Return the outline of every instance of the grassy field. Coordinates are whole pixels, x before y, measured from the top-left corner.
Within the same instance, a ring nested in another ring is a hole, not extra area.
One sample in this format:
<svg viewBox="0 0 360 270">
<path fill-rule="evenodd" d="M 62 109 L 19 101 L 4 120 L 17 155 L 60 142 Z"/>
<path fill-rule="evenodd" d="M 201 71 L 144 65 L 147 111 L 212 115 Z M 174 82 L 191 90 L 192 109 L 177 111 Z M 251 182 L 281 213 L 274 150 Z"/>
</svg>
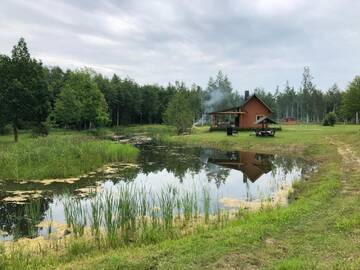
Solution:
<svg viewBox="0 0 360 270">
<path fill-rule="evenodd" d="M 277 133 L 275 138 L 257 138 L 248 131 L 233 137 L 227 137 L 224 132 L 208 133 L 205 128 L 198 129 L 194 134 L 185 136 L 167 136 L 163 137 L 167 142 L 193 145 L 210 146 L 225 149 L 239 149 L 288 154 L 302 156 L 319 164 L 319 169 L 310 180 L 295 185 L 295 192 L 291 197 L 292 202 L 288 207 L 265 209 L 257 213 L 240 215 L 225 226 L 200 231 L 192 235 L 163 241 L 143 246 L 131 246 L 105 250 L 87 249 L 86 241 L 78 242 L 76 248 L 70 245 L 65 252 L 47 251 L 40 255 L 16 253 L 0 256 L 6 269 L 127 269 L 360 269 L 360 158 L 359 126 L 346 126 L 324 127 L 312 125 L 310 126 L 290 126 Z M 144 128 L 137 128 L 138 133 Z"/>
<path fill-rule="evenodd" d="M 119 161 L 133 161 L 136 157 L 138 152 L 135 147 L 128 145 L 123 145 L 117 144 L 108 140 L 102 140 L 86 134 L 77 132 L 62 132 L 58 131 L 52 133 L 47 137 L 32 138 L 29 134 L 22 134 L 19 143 L 13 143 L 12 136 L 0 136 L 0 179 L 27 179 L 64 178 L 78 176 L 96 169 L 107 163 Z"/>
</svg>

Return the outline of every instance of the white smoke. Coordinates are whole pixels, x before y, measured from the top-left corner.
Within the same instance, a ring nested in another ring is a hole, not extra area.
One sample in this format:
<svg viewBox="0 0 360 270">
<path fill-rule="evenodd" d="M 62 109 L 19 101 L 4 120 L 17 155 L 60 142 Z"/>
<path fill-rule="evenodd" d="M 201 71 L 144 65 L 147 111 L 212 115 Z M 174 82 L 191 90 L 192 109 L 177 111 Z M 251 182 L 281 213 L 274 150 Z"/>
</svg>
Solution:
<svg viewBox="0 0 360 270">
<path fill-rule="evenodd" d="M 216 89 L 210 93 L 209 98 L 209 99 L 204 102 L 205 112 L 206 113 L 208 113 L 214 110 L 215 106 L 221 102 L 226 98 L 226 95 L 220 89 Z"/>
<path fill-rule="evenodd" d="M 216 106 L 217 105 L 221 103 L 226 97 L 225 93 L 219 89 L 214 89 L 216 90 L 211 91 L 207 97 L 207 98 L 203 103 L 204 108 L 204 112 L 200 119 L 199 119 L 196 121 L 195 121 L 194 125 L 201 125 L 208 124 L 210 120 L 210 118 L 208 114 L 209 113 L 215 110 Z"/>
</svg>

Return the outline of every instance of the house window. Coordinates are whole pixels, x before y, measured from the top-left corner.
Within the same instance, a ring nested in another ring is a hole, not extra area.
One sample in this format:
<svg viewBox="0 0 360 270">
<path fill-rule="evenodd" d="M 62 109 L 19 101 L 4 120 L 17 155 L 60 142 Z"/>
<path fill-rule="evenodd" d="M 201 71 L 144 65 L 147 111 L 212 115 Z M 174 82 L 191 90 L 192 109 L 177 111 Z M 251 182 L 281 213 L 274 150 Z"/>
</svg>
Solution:
<svg viewBox="0 0 360 270">
<path fill-rule="evenodd" d="M 256 121 L 257 121 L 265 115 L 256 115 Z"/>
</svg>

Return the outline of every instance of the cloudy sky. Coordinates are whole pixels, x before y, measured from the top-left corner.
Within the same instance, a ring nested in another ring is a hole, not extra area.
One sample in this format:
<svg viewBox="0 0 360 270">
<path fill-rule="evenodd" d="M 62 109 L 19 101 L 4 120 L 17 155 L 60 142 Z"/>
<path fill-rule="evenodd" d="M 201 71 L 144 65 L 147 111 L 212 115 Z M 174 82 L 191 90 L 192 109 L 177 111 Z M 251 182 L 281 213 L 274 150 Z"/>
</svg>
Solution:
<svg viewBox="0 0 360 270">
<path fill-rule="evenodd" d="M 165 84 L 177 80 L 184 81 L 190 85 L 193 81 L 205 87 L 209 77 L 215 75 L 220 69 L 229 76 L 235 89 L 241 91 L 261 87 L 273 92 L 278 84 L 282 88 L 287 80 L 296 87 L 300 85 L 303 66 L 310 66 L 316 86 L 324 90 L 336 82 L 343 89 L 353 77 L 360 74 L 360 1 L 354 0 L 313 1 L 297 0 L 239 0 L 233 1 L 161 0 L 157 1 L 105 0 L 92 1 L 82 0 L 1 0 L 0 11 L 0 53 L 9 54 L 12 47 L 21 36 L 25 37 L 33 57 L 39 58 L 47 65 L 58 65 L 65 68 L 76 68 L 87 66 L 109 76 L 113 73 L 130 77 L 141 83 L 154 83 Z"/>
</svg>

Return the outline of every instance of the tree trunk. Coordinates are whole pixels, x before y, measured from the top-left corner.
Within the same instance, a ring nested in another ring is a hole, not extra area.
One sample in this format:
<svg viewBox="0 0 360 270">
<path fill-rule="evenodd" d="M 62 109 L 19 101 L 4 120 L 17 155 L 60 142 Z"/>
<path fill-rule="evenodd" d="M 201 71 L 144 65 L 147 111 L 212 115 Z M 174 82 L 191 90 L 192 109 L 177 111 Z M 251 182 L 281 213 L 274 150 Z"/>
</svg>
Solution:
<svg viewBox="0 0 360 270">
<path fill-rule="evenodd" d="M 116 125 L 119 126 L 119 105 L 117 105 L 117 114 Z"/>
<path fill-rule="evenodd" d="M 13 124 L 13 128 L 14 140 L 16 142 L 18 142 L 18 129 L 16 125 L 17 124 Z"/>
</svg>

